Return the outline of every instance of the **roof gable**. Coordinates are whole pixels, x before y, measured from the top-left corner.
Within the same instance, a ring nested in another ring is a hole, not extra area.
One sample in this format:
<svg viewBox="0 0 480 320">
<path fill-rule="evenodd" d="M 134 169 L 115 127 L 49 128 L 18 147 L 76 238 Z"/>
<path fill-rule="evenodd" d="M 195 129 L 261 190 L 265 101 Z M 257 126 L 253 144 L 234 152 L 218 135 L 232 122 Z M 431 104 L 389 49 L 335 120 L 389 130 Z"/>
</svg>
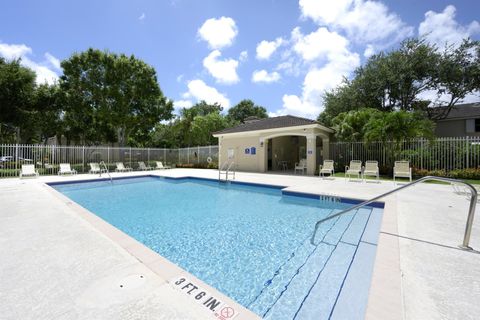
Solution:
<svg viewBox="0 0 480 320">
<path fill-rule="evenodd" d="M 212 134 L 223 134 L 243 132 L 262 130 L 273 129 L 277 128 L 290 127 L 310 125 L 319 124 L 318 122 L 313 120 L 294 116 L 287 115 L 285 116 L 281 116 L 269 118 L 261 119 L 245 123 L 231 128 L 227 128 Z"/>
</svg>

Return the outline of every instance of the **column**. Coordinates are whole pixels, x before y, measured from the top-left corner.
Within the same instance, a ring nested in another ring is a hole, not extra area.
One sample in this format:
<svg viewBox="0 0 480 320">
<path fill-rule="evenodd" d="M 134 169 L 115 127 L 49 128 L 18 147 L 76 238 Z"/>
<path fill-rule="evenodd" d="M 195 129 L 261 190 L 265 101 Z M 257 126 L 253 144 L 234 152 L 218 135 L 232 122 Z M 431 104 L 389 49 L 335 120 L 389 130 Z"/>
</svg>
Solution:
<svg viewBox="0 0 480 320">
<path fill-rule="evenodd" d="M 313 175 L 315 174 L 316 160 L 316 136 L 314 135 L 309 135 L 306 137 L 307 141 L 307 145 L 306 143 L 307 151 L 307 174 L 309 175 Z"/>
<path fill-rule="evenodd" d="M 257 151 L 257 155 L 260 163 L 258 164 L 259 172 L 267 172 L 268 170 L 268 139 L 260 138 L 259 144 L 260 146 L 259 150 Z"/>
</svg>

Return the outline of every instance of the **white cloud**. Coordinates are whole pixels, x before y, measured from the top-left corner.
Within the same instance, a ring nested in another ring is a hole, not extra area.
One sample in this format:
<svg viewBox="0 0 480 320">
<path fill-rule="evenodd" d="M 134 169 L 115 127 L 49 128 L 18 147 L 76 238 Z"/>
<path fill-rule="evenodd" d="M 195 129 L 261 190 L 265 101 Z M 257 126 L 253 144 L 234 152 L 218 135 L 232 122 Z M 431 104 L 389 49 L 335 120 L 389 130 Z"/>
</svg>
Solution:
<svg viewBox="0 0 480 320">
<path fill-rule="evenodd" d="M 185 75 L 181 74 L 176 77 L 176 81 L 180 83 L 181 81 L 182 83 L 182 81 L 184 77 L 184 76 Z"/>
<path fill-rule="evenodd" d="M 465 26 L 460 25 L 455 19 L 456 9 L 453 5 L 449 5 L 440 14 L 433 11 L 429 11 L 425 13 L 425 19 L 419 24 L 419 35 L 425 37 L 430 43 L 435 44 L 441 48 L 443 48 L 445 44 L 455 45 L 459 44 L 464 39 L 480 32 L 480 25 L 478 21 L 473 21 L 469 24 Z"/>
<path fill-rule="evenodd" d="M 239 61 L 242 62 L 246 61 L 248 58 L 248 52 L 245 50 L 241 52 L 239 56 Z"/>
<path fill-rule="evenodd" d="M 52 55 L 48 53 L 44 54 L 47 60 L 39 63 L 32 60 L 27 56 L 31 55 L 33 53 L 32 49 L 24 44 L 12 44 L 0 43 L 0 55 L 8 60 L 16 59 L 21 58 L 21 64 L 35 71 L 36 75 L 36 82 L 39 84 L 46 83 L 51 84 L 58 80 L 58 75 L 52 70 L 48 66 L 50 65 L 60 70 L 59 65 L 59 60 Z"/>
<path fill-rule="evenodd" d="M 59 59 L 55 57 L 51 54 L 47 52 L 46 54 L 45 52 L 45 57 L 50 64 L 52 66 L 56 69 L 61 71 L 62 70 L 61 65 L 61 63 Z"/>
<path fill-rule="evenodd" d="M 330 90 L 342 83 L 343 77 L 348 77 L 356 67 L 360 66 L 360 56 L 356 53 L 346 52 L 339 55 L 330 56 L 330 61 L 323 66 L 312 68 L 306 75 L 303 83 L 302 96 L 284 94 L 283 99 L 283 107 L 272 114 L 277 115 L 291 114 L 305 117 L 315 119 L 322 110 L 323 104 L 323 97 L 324 92 Z"/>
<path fill-rule="evenodd" d="M 321 27 L 316 31 L 304 36 L 297 27 L 293 32 L 296 42 L 293 47 L 296 52 L 301 55 L 304 60 L 309 61 L 328 56 L 328 55 L 341 54 L 345 52 L 349 43 L 347 39 L 335 32 L 330 32 L 326 27 Z"/>
<path fill-rule="evenodd" d="M 257 44 L 256 51 L 256 55 L 257 59 L 262 60 L 268 60 L 275 51 L 284 43 L 283 39 L 279 37 L 273 41 L 268 41 L 264 40 Z"/>
<path fill-rule="evenodd" d="M 174 101 L 174 108 L 178 110 L 178 109 L 187 108 L 185 109 L 191 108 L 193 104 L 192 101 L 188 100 L 176 100 L 178 101 Z"/>
<path fill-rule="evenodd" d="M 183 96 L 186 99 L 190 98 L 194 98 L 198 101 L 203 100 L 210 104 L 219 103 L 224 109 L 228 109 L 230 106 L 230 101 L 225 95 L 221 93 L 216 89 L 205 84 L 205 82 L 199 79 L 195 79 L 188 82 L 188 92 L 184 93 Z"/>
<path fill-rule="evenodd" d="M 29 47 L 23 44 L 19 45 L 15 44 L 12 44 L 0 43 L 0 55 L 5 58 L 5 59 L 10 60 L 21 58 L 27 55 L 32 53 L 32 49 Z"/>
<path fill-rule="evenodd" d="M 138 20 L 142 21 L 142 19 L 143 21 L 146 17 L 145 13 L 143 13 L 139 16 Z"/>
<path fill-rule="evenodd" d="M 255 70 L 252 75 L 252 82 L 259 83 L 261 82 L 266 83 L 270 83 L 279 81 L 281 77 L 279 73 L 274 71 L 270 73 L 265 70 Z"/>
<path fill-rule="evenodd" d="M 364 57 L 368 58 L 375 54 L 375 50 L 376 51 L 374 46 L 370 44 L 369 43 L 363 53 Z"/>
<path fill-rule="evenodd" d="M 300 0 L 299 3 L 303 18 L 310 18 L 315 22 L 321 25 L 330 27 L 336 30 L 342 30 L 346 32 L 350 39 L 356 42 L 361 43 L 382 41 L 395 39 L 396 42 L 413 34 L 413 28 L 405 24 L 398 15 L 389 11 L 388 7 L 379 1 L 359 0 L 343 0 L 329 1 L 307 0 Z"/>
<path fill-rule="evenodd" d="M 239 63 L 237 60 L 231 59 L 220 60 L 221 54 L 220 50 L 213 50 L 203 61 L 203 65 L 211 75 L 215 78 L 218 83 L 228 84 L 232 84 L 236 83 L 240 80 L 236 71 Z"/>
<path fill-rule="evenodd" d="M 218 49 L 229 46 L 232 44 L 235 38 L 238 33 L 238 30 L 235 22 L 231 17 L 222 17 L 218 19 L 213 18 L 206 20 L 202 26 L 198 29 L 198 33 L 199 37 L 207 42 L 212 49 Z"/>
</svg>

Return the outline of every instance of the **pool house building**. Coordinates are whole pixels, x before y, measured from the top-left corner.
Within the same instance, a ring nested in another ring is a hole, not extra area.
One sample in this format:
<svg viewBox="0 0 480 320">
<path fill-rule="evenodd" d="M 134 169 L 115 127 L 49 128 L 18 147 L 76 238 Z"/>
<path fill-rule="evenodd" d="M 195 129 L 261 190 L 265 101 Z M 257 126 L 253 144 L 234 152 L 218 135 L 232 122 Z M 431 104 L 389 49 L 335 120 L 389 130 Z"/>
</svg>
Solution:
<svg viewBox="0 0 480 320">
<path fill-rule="evenodd" d="M 329 143 L 334 131 L 316 121 L 294 116 L 287 115 L 262 119 L 252 118 L 247 118 L 243 124 L 213 133 L 213 136 L 219 138 L 219 164 L 234 161 L 236 169 L 240 171 L 260 172 L 279 171 L 291 172 L 300 167 L 304 167 L 303 173 L 313 175 L 317 167 L 323 160 L 324 156 L 329 154 Z"/>
</svg>

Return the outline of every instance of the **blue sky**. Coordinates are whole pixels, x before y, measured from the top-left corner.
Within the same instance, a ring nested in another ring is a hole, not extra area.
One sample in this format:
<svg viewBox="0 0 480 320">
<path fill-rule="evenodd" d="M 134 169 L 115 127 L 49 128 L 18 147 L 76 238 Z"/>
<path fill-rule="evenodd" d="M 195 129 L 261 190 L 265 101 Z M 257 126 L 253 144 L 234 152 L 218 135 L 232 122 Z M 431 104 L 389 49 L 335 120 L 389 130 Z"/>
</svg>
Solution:
<svg viewBox="0 0 480 320">
<path fill-rule="evenodd" d="M 92 47 L 120 53 L 133 54 L 156 68 L 161 88 L 166 96 L 175 101 L 176 107 L 188 107 L 199 100 L 217 101 L 227 109 L 246 97 L 265 107 L 271 115 L 291 114 L 313 118 L 322 110 L 322 94 L 340 83 L 342 77 L 349 77 L 354 69 L 365 61 L 366 57 L 376 52 L 393 48 L 405 37 L 423 35 L 441 48 L 446 42 L 456 44 L 466 35 L 479 40 L 480 34 L 479 12 L 480 1 L 453 1 L 433 0 L 429 1 L 301 0 L 206 0 L 122 1 L 118 0 L 92 1 L 26 1 L 18 0 L 4 3 L 0 12 L 0 55 L 7 58 L 22 57 L 24 64 L 38 72 L 38 82 L 51 82 L 62 73 L 58 63 L 75 52 Z M 466 100 L 480 100 L 477 94 Z"/>
</svg>

